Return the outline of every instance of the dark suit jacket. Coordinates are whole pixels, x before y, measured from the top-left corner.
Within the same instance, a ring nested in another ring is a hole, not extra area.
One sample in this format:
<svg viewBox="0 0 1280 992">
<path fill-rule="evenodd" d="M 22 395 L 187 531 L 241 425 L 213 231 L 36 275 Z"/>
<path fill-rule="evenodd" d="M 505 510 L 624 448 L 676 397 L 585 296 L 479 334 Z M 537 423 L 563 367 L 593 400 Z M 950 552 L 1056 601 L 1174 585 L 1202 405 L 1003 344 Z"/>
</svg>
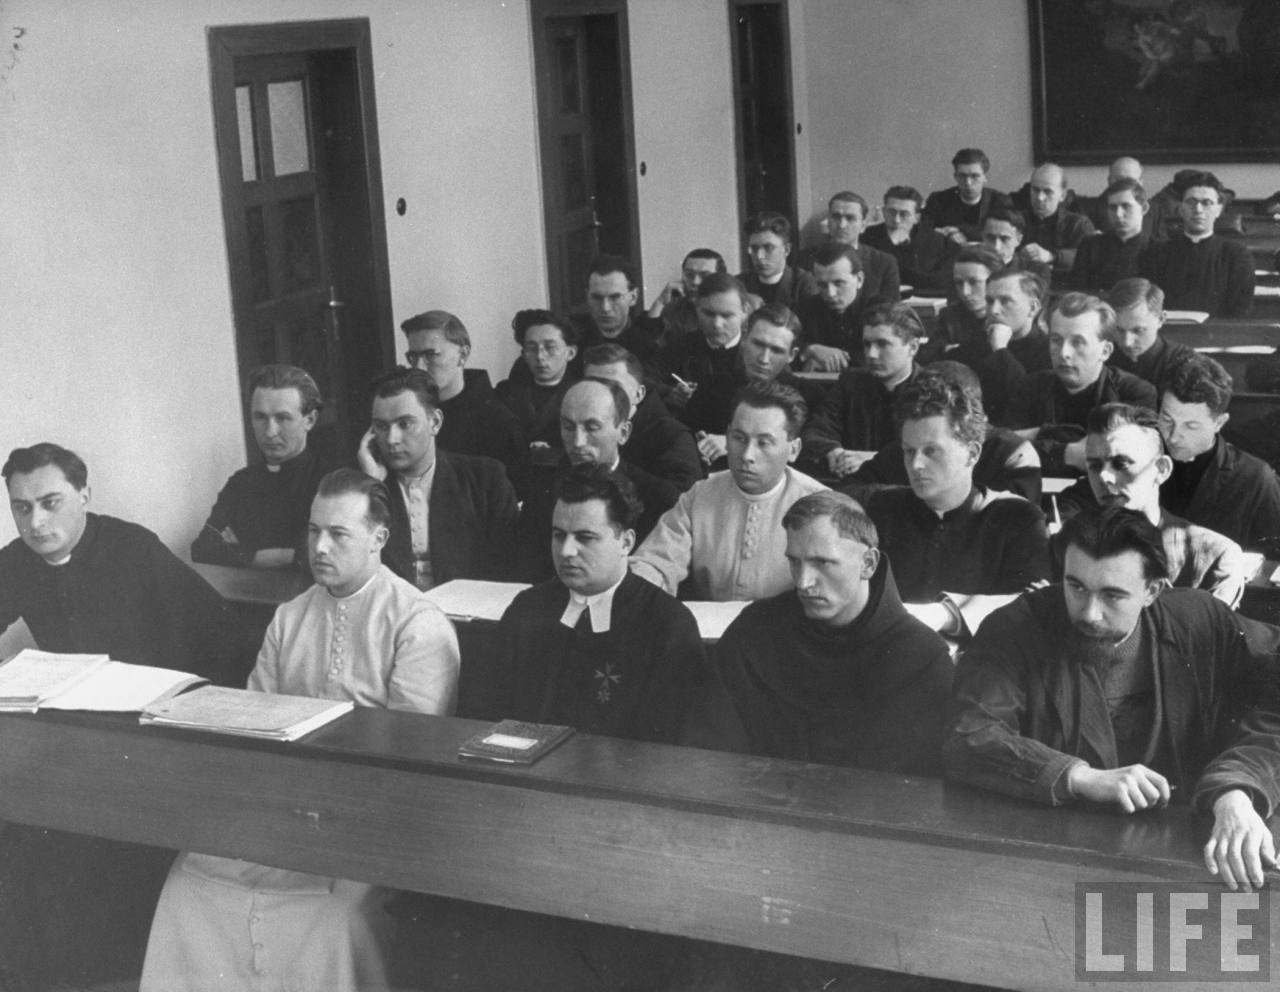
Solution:
<svg viewBox="0 0 1280 992">
<path fill-rule="evenodd" d="M 927 226 L 917 224 L 906 241 L 901 244 L 893 244 L 883 223 L 867 227 L 861 238 L 864 245 L 893 256 L 897 262 L 901 281 L 913 287 L 913 292 L 947 292 L 951 287 L 953 258 L 959 248 L 956 244 Z"/>
<path fill-rule="evenodd" d="M 976 223 L 966 223 L 963 218 L 973 209 L 961 201 L 958 190 L 954 186 L 947 189 L 933 192 L 928 195 L 922 213 L 923 220 L 932 228 L 959 227 L 969 241 L 980 241 L 982 230 L 987 214 L 994 208 L 1012 209 L 1013 203 L 1008 195 L 989 188 L 984 188 L 979 202 Z"/>
<path fill-rule="evenodd" d="M 1247 550 L 1265 550 L 1274 556 L 1280 544 L 1280 484 L 1274 471 L 1266 462 L 1237 448 L 1219 437 L 1214 455 L 1182 515 L 1192 522 L 1227 536 Z"/>
<path fill-rule="evenodd" d="M 515 494 L 501 463 L 489 457 L 453 454 L 437 449 L 437 463 L 430 496 L 428 541 L 436 584 L 459 578 L 505 580 L 518 515 Z M 392 514 L 390 537 L 382 552 L 383 563 L 411 583 L 414 577 L 413 556 L 408 516 L 402 492 L 395 478 L 387 478 Z"/>
<path fill-rule="evenodd" d="M 988 617 L 959 660 L 943 753 L 949 777 L 1020 797 L 1048 803 L 1059 801 L 1053 785 L 1078 757 L 1099 768 L 1117 768 L 1116 742 L 1103 691 L 1095 673 L 1081 665 L 1068 650 L 1072 641 L 1062 588 L 1056 585 L 1027 594 Z M 1169 766 L 1155 768 L 1179 788 L 1174 801 L 1192 801 L 1203 810 L 1225 788 L 1242 787 L 1251 792 L 1265 819 L 1280 800 L 1280 709 L 1275 688 L 1280 684 L 1280 629 L 1241 617 L 1203 591 L 1177 589 L 1165 591 L 1141 616 L 1155 657 L 1163 736 L 1171 753 Z"/>
</svg>

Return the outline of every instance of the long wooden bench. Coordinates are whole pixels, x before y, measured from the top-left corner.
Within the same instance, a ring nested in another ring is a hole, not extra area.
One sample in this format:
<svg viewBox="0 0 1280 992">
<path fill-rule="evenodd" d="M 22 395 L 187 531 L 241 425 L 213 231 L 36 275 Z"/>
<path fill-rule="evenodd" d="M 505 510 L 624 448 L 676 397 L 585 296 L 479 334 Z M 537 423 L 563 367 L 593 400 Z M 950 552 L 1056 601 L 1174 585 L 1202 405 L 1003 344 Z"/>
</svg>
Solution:
<svg viewBox="0 0 1280 992">
<path fill-rule="evenodd" d="M 1207 880 L 1198 852 L 1205 829 L 1187 809 L 1176 807 L 1135 816 L 1039 807 L 939 781 L 578 735 L 528 770 L 464 763 L 455 758 L 457 745 L 484 725 L 469 721 L 362 709 L 292 746 L 140 727 L 132 716 L 65 713 L 0 716 L 0 818 L 111 838 L 226 855 L 497 905 L 907 972 L 1017 989 L 1075 989 L 1076 883 L 1127 881 L 1202 884 Z M 1191 982 L 1169 988 L 1211 988 Z"/>
</svg>

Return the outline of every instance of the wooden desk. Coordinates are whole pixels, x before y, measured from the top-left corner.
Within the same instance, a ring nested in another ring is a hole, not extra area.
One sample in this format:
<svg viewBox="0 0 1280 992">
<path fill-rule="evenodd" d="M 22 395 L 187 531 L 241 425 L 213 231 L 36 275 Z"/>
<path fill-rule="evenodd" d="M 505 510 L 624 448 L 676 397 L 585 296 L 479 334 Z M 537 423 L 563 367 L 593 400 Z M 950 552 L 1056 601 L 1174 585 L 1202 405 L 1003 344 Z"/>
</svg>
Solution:
<svg viewBox="0 0 1280 992">
<path fill-rule="evenodd" d="M 1161 332 L 1169 340 L 1185 344 L 1193 348 L 1221 349 L 1242 346 L 1266 346 L 1275 347 L 1280 344 L 1280 323 L 1263 320 L 1212 318 L 1200 324 L 1186 323 L 1166 323 Z"/>
<path fill-rule="evenodd" d="M 74 713 L 0 716 L 0 818 L 120 839 L 224 855 L 515 908 L 902 971 L 1021 989 L 1074 989 L 1075 884 L 1093 881 L 1205 882 L 1197 848 L 1204 838 L 1187 809 L 1173 808 L 1132 817 L 1029 805 L 938 781 L 584 736 L 575 737 L 529 770 L 463 763 L 455 759 L 456 746 L 483 724 L 361 708 L 294 746 L 140 727 L 133 717 Z"/>
<path fill-rule="evenodd" d="M 254 569 L 196 563 L 189 566 L 210 584 L 228 601 L 239 604 L 274 607 L 295 597 L 311 584 L 296 568 L 282 569 Z"/>
</svg>

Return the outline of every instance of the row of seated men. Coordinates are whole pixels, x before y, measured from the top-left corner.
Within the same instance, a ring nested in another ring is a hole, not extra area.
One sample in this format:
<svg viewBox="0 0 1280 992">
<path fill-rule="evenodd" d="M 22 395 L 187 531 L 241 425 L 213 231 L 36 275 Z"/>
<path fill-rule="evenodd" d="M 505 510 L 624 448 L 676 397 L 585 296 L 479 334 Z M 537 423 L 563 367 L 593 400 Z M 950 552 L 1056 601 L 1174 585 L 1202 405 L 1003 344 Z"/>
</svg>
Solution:
<svg viewBox="0 0 1280 992">
<path fill-rule="evenodd" d="M 1053 540 L 1033 502 L 974 483 L 987 433 L 980 395 L 967 377 L 946 368 L 922 371 L 895 397 L 907 488 L 874 493 L 865 506 L 794 470 L 807 409 L 795 390 L 773 383 L 751 383 L 736 397 L 726 434 L 728 470 L 691 485 L 638 548 L 636 525 L 644 509 L 628 476 L 607 462 L 587 460 L 558 475 L 546 535 L 554 577 L 520 594 L 500 622 L 501 656 L 471 715 L 567 723 L 589 732 L 918 774 L 942 774 L 1046 803 L 1097 802 L 1134 812 L 1181 797 L 1215 816 L 1205 863 L 1232 886 L 1258 886 L 1275 853 L 1266 821 L 1276 800 L 1280 738 L 1278 630 L 1234 614 L 1240 590 L 1235 546 L 1163 511 L 1160 482 L 1173 470 L 1156 419 L 1142 408 L 1110 403 L 1091 413 L 1085 458 L 1093 499 Z M 395 491 L 415 485 L 406 438 L 439 423 L 432 377 L 402 369 L 375 386 L 373 425 L 389 484 L 350 468 L 324 475 L 308 508 L 307 557 L 317 584 L 275 614 L 248 685 L 436 714 L 451 710 L 459 672 L 458 644 L 448 621 L 394 571 Z M 87 469 L 70 451 L 48 444 L 14 451 L 3 469 L 20 538 L 0 553 L 0 623 L 23 617 L 42 647 L 169 663 L 222 679 L 238 645 L 222 603 L 144 528 L 88 512 Z M 364 988 L 385 985 L 389 894 L 372 887 L 189 853 L 173 864 L 157 910 L 143 970 L 144 989 L 210 988 L 229 973 L 247 988 L 267 975 L 305 988 Z M 657 987 L 652 972 L 636 975 L 633 935 L 542 921 L 537 941 L 624 987 Z M 80 918 L 45 896 L 30 908 L 6 885 L 5 915 L 19 921 L 6 962 L 44 953 L 66 964 Z M 686 946 L 643 959 L 685 976 L 709 970 L 731 984 L 762 973 L 758 957 Z M 753 599 L 706 660 L 693 616 L 672 594 L 688 577 L 698 597 Z M 66 864 L 67 847 L 96 869 L 101 844 L 6 828 L 24 867 Z M 625 411 L 626 392 L 588 378 L 565 396 L 600 394 L 603 416 Z M 517 949 L 530 921 L 495 910 L 480 920 Z M 98 883 L 136 889 L 147 851 L 110 861 L 128 875 L 100 874 Z M 417 927 L 477 911 L 420 899 L 412 910 Z M 770 962 L 825 983 L 845 972 L 817 962 Z M 403 942 L 399 981 L 422 983 L 430 954 L 417 961 Z M 938 629 L 965 641 L 953 687 L 953 666 Z M 94 908 L 73 872 L 66 894 L 80 913 Z M 404 567 L 420 583 L 435 571 L 414 557 Z M 112 891 L 109 916 L 122 918 L 119 893 Z M 1171 581 L 1212 588 L 1169 591 Z M 509 487 L 499 465 L 485 471 Z"/>
</svg>

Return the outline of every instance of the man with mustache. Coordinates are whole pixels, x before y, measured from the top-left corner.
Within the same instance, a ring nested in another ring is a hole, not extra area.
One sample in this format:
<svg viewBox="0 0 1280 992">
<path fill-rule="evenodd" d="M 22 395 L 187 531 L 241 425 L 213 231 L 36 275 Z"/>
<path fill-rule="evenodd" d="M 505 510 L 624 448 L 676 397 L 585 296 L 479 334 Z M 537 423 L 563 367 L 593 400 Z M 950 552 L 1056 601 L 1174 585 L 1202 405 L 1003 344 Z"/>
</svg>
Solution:
<svg viewBox="0 0 1280 992">
<path fill-rule="evenodd" d="M 959 660 L 943 753 L 950 778 L 1047 804 L 1092 803 L 1132 813 L 1178 801 L 1213 815 L 1213 829 L 1203 851 L 1206 867 L 1232 889 L 1261 887 L 1264 869 L 1276 865 L 1274 840 L 1266 822 L 1280 800 L 1280 629 L 1241 617 L 1202 590 L 1167 589 L 1167 560 L 1159 530 L 1141 513 L 1121 507 L 1087 510 L 1065 523 L 1064 583 L 1032 592 L 989 616 Z"/>
</svg>

